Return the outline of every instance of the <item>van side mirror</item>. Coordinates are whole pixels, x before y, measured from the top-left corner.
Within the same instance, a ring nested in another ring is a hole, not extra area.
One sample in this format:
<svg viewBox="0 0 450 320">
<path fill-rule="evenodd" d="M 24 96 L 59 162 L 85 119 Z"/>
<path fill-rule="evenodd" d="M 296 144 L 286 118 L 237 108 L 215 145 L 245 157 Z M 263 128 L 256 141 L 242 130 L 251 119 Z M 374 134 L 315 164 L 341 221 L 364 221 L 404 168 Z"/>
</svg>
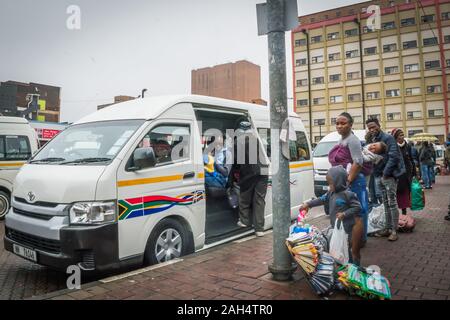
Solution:
<svg viewBox="0 0 450 320">
<path fill-rule="evenodd" d="M 134 167 L 131 167 L 127 169 L 130 171 L 135 171 L 155 166 L 156 164 L 156 159 L 154 151 L 152 147 L 147 147 L 143 148 L 138 148 L 134 151 L 133 156 Z"/>
</svg>

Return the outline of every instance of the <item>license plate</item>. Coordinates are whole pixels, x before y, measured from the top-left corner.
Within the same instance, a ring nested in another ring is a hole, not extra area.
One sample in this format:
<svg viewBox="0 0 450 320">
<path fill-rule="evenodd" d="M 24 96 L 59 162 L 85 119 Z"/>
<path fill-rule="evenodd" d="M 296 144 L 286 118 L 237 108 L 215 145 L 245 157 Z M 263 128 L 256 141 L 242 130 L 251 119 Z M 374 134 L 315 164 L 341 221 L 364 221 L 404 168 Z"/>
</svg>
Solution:
<svg viewBox="0 0 450 320">
<path fill-rule="evenodd" d="M 328 186 L 324 186 L 322 187 L 324 191 L 328 191 Z"/>
<path fill-rule="evenodd" d="M 14 253 L 24 258 L 32 261 L 37 262 L 37 256 L 36 251 L 30 249 L 14 244 L 13 245 L 13 249 Z"/>
</svg>

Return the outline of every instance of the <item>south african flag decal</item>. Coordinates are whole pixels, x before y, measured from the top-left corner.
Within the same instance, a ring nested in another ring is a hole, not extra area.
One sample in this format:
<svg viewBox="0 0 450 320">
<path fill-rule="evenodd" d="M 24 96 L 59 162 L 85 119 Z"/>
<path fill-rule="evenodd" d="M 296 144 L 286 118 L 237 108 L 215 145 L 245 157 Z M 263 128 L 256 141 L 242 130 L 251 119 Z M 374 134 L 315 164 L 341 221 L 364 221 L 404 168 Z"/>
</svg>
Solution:
<svg viewBox="0 0 450 320">
<path fill-rule="evenodd" d="M 162 196 L 158 195 L 154 196 L 148 196 L 126 199 L 118 201 L 119 216 L 119 220 L 122 220 L 140 217 L 164 211 L 178 205 L 189 205 L 194 204 L 205 198 L 205 193 L 202 189 L 194 192 L 184 194 L 174 197 Z"/>
</svg>

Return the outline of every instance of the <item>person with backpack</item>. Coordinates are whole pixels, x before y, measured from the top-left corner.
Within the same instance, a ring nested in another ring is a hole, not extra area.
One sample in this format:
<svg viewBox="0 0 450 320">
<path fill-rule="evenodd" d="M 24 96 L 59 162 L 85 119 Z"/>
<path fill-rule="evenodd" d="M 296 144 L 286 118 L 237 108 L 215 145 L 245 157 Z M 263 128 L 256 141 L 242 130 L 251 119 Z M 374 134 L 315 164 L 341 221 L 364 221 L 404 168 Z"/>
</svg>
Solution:
<svg viewBox="0 0 450 320">
<path fill-rule="evenodd" d="M 374 166 L 374 176 L 380 178 L 380 187 L 382 194 L 386 220 L 386 228 L 374 235 L 380 237 L 388 237 L 389 242 L 398 240 L 397 230 L 398 226 L 399 215 L 397 199 L 397 186 L 399 177 L 405 173 L 406 171 L 403 159 L 396 141 L 392 135 L 387 134 L 381 130 L 380 124 L 377 118 L 371 118 L 366 121 L 367 129 L 372 133 L 373 141 L 376 142 L 383 142 L 386 144 L 387 148 L 386 152 L 382 154 L 384 159 Z"/>
<path fill-rule="evenodd" d="M 361 205 L 361 210 L 360 214 L 362 218 L 364 227 L 362 246 L 364 246 L 367 240 L 368 218 L 368 212 L 369 200 L 366 182 L 366 176 L 370 176 L 372 169 L 372 163 L 364 163 L 364 157 L 362 151 L 361 141 L 353 134 L 352 127 L 354 122 L 352 117 L 348 112 L 343 112 L 336 118 L 336 130 L 341 136 L 341 138 L 337 145 L 330 150 L 328 157 L 329 161 L 333 167 L 340 165 L 347 169 L 348 174 L 348 178 L 347 182 L 350 187 L 350 190 L 356 194 Z"/>
<path fill-rule="evenodd" d="M 406 172 L 398 178 L 397 195 L 397 201 L 399 209 L 401 209 L 403 215 L 407 215 L 407 208 L 411 208 L 411 186 L 412 180 L 416 175 L 415 165 L 413 160 L 411 146 L 406 142 L 404 132 L 400 129 L 392 129 L 391 134 L 396 140 L 400 150 L 405 166 Z"/>
<path fill-rule="evenodd" d="M 419 153 L 419 157 L 421 168 L 422 179 L 424 183 L 425 187 L 425 189 L 432 189 L 433 174 L 434 166 L 434 161 L 435 161 L 433 157 L 434 150 L 432 146 L 426 141 L 422 143 L 422 146 Z"/>
</svg>

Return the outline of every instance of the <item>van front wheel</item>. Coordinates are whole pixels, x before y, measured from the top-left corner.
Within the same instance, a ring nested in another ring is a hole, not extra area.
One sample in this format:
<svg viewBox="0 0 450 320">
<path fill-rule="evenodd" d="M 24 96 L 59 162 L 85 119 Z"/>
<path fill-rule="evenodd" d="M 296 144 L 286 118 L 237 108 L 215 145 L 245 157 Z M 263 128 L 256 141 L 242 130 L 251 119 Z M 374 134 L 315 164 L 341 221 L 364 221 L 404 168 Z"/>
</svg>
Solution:
<svg viewBox="0 0 450 320">
<path fill-rule="evenodd" d="M 0 191 L 0 220 L 3 220 L 7 213 L 8 213 L 10 206 L 10 198 L 8 194 L 2 191 Z"/>
<path fill-rule="evenodd" d="M 190 240 L 186 229 L 179 221 L 169 218 L 159 222 L 151 233 L 147 243 L 144 261 L 146 265 L 151 265 L 175 259 L 187 254 Z"/>
</svg>

